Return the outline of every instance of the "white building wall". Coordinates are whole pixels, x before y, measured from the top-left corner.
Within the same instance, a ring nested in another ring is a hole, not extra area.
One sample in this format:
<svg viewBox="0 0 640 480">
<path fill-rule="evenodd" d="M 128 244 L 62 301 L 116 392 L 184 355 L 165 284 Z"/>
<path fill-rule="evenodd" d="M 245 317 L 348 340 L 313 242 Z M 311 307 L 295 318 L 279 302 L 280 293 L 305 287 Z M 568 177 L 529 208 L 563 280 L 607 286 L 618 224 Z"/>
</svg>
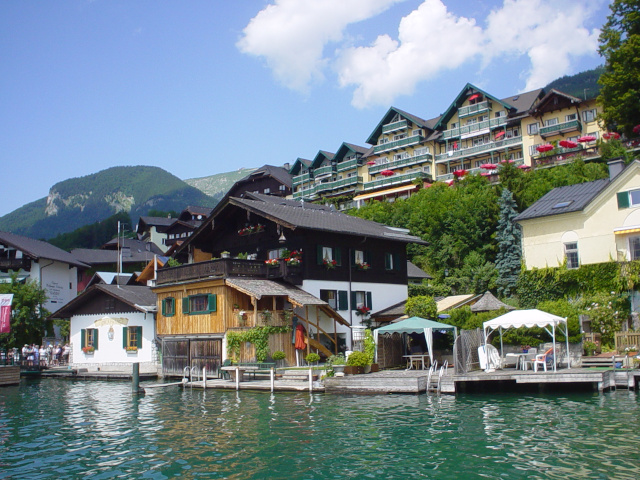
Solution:
<svg viewBox="0 0 640 480">
<path fill-rule="evenodd" d="M 320 298 L 320 290 L 353 291 L 360 291 L 371 292 L 371 298 L 372 302 L 371 313 L 384 309 L 406 300 L 408 296 L 408 286 L 395 284 L 352 282 L 343 282 L 312 280 L 304 280 L 301 288 L 311 294 Z M 356 315 L 356 311 L 351 309 L 351 305 L 349 310 L 336 310 L 343 318 L 353 326 L 359 326 L 363 325 L 361 316 Z M 351 349 L 351 329 L 345 326 L 338 324 L 336 328 L 336 333 L 345 335 L 347 347 L 347 349 Z M 334 331 L 334 321 L 321 316 L 320 327 L 330 334 Z M 309 317 L 315 321 L 315 308 L 309 308 Z M 349 293 L 348 299 L 350 305 L 351 296 Z"/>
<path fill-rule="evenodd" d="M 123 313 L 84 315 L 76 315 L 71 318 L 70 325 L 70 335 L 71 355 L 69 361 L 74 368 L 86 368 L 90 371 L 123 371 L 130 372 L 132 363 L 140 363 L 140 372 L 156 372 L 158 364 L 158 352 L 154 341 L 155 335 L 155 316 L 150 313 Z M 142 347 L 133 353 L 127 352 L 123 347 L 123 329 L 125 327 L 142 326 Z M 81 329 L 98 328 L 98 345 L 93 354 L 86 354 L 81 350 Z M 96 321 L 103 320 L 98 324 L 109 323 L 109 319 L 116 319 L 122 322 L 113 325 L 113 339 L 109 339 L 110 325 L 96 326 Z"/>
<path fill-rule="evenodd" d="M 32 262 L 32 266 L 29 275 L 30 279 L 38 283 L 46 292 L 47 300 L 44 306 L 49 312 L 53 312 L 61 308 L 77 296 L 77 267 L 69 267 L 69 264 L 46 259 L 40 259 L 39 262 Z"/>
</svg>

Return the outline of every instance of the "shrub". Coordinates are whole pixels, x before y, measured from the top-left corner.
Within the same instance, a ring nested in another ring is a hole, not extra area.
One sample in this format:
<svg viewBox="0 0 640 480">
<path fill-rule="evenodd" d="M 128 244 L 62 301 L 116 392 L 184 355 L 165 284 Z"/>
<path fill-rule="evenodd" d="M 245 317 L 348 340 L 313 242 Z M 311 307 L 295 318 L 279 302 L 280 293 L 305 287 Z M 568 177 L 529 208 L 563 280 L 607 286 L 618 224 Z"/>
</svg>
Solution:
<svg viewBox="0 0 640 480">
<path fill-rule="evenodd" d="M 278 351 L 280 350 L 276 351 L 272 354 L 272 359 L 276 361 L 285 359 L 286 358 L 286 354 L 282 351 Z"/>
<path fill-rule="evenodd" d="M 349 366 L 360 366 L 364 367 L 371 364 L 369 362 L 369 356 L 365 352 L 355 351 L 349 355 L 346 364 Z"/>
<path fill-rule="evenodd" d="M 309 363 L 309 364 L 318 362 L 320 360 L 320 356 L 316 353 L 309 353 L 305 358 L 306 362 Z"/>
</svg>

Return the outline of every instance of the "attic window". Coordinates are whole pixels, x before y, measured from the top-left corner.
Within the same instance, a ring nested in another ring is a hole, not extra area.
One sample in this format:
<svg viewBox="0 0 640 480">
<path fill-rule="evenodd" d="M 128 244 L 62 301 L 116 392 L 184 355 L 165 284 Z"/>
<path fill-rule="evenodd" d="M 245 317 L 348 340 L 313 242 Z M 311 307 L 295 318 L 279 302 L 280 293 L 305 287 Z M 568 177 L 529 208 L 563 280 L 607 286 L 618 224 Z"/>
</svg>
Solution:
<svg viewBox="0 0 640 480">
<path fill-rule="evenodd" d="M 552 209 L 557 209 L 566 207 L 570 205 L 574 201 L 563 201 L 565 202 L 560 202 L 553 206 Z"/>
<path fill-rule="evenodd" d="M 519 99 L 519 95 L 514 97 L 513 98 L 513 99 L 511 100 L 516 101 Z"/>
</svg>

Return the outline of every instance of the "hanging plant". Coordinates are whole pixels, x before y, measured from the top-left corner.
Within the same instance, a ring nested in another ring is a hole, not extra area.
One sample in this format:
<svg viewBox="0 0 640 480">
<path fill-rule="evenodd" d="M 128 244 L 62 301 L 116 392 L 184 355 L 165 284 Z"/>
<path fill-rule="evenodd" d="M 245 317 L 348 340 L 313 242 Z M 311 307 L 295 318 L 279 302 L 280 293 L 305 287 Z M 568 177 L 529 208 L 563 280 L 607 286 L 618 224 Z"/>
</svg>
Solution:
<svg viewBox="0 0 640 480">
<path fill-rule="evenodd" d="M 258 326 L 242 332 L 231 331 L 227 332 L 227 350 L 228 356 L 237 360 L 240 353 L 241 344 L 248 342 L 253 344 L 255 349 L 256 359 L 259 362 L 264 362 L 269 355 L 269 335 L 285 333 L 292 331 L 290 326 L 274 326 L 269 325 L 265 326 Z"/>
</svg>

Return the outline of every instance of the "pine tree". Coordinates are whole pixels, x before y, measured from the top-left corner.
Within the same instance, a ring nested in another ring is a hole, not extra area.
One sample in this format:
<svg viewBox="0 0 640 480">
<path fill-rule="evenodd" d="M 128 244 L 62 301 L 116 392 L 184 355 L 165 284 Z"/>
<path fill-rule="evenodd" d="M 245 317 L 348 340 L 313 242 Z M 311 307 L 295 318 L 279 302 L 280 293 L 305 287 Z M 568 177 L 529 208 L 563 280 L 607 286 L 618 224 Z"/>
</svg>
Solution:
<svg viewBox="0 0 640 480">
<path fill-rule="evenodd" d="M 496 259 L 496 267 L 498 271 L 498 294 L 503 297 L 509 297 L 515 290 L 516 284 L 521 267 L 522 248 L 521 245 L 521 231 L 520 227 L 514 220 L 517 215 L 516 207 L 516 203 L 511 192 L 505 188 L 499 200 L 500 212 L 497 229 L 498 253 Z"/>
</svg>

